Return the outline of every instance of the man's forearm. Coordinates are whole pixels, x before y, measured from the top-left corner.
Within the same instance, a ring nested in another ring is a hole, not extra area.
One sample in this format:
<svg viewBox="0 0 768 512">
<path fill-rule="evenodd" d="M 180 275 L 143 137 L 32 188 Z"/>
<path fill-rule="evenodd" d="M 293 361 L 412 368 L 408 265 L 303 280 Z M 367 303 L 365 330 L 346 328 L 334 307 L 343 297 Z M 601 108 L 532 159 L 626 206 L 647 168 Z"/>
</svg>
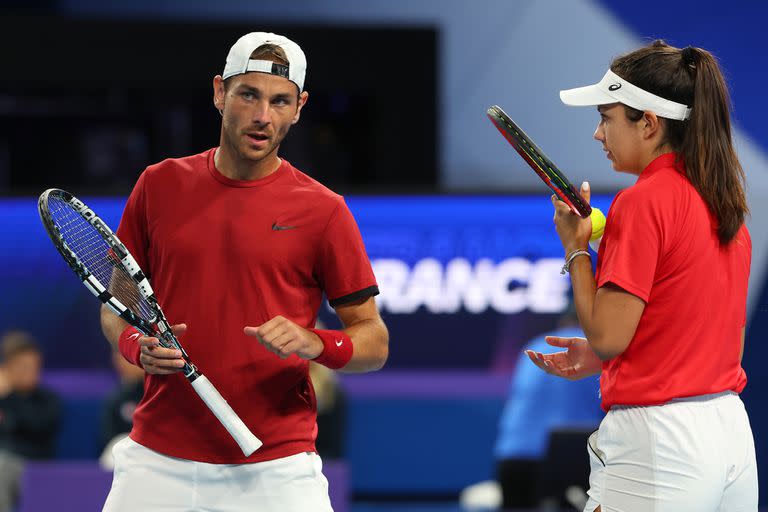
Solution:
<svg viewBox="0 0 768 512">
<path fill-rule="evenodd" d="M 361 373 L 379 370 L 383 367 L 388 357 L 388 332 L 384 323 L 380 318 L 363 320 L 342 330 L 352 339 L 354 348 L 352 359 L 339 371 L 347 373 Z"/>
<path fill-rule="evenodd" d="M 119 336 L 129 324 L 124 320 L 115 314 L 106 306 L 102 305 L 100 313 L 100 318 L 102 331 L 105 337 L 115 350 L 119 351 Z"/>
</svg>

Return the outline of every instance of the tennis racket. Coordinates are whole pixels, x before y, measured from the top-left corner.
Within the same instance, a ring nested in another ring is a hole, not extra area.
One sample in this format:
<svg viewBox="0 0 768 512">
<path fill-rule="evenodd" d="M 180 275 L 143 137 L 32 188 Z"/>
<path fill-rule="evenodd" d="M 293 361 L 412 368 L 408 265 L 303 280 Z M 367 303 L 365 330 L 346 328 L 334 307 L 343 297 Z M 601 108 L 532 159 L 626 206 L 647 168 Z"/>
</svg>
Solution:
<svg viewBox="0 0 768 512">
<path fill-rule="evenodd" d="M 572 210 L 583 218 L 589 217 L 592 211 L 591 207 L 580 194 L 577 189 L 558 168 L 538 147 L 512 119 L 498 106 L 494 105 L 487 109 L 487 115 L 499 131 L 538 175 L 544 181 L 560 200 L 564 201 Z"/>
<path fill-rule="evenodd" d="M 210 382 L 191 361 L 172 331 L 159 305 L 149 282 L 133 257 L 103 220 L 82 202 L 68 192 L 58 189 L 49 189 L 42 193 L 37 204 L 41 220 L 54 245 L 69 266 L 92 293 L 115 313 L 145 335 L 157 338 L 162 346 L 179 350 L 185 362 L 183 372 L 193 388 L 238 444 L 245 456 L 249 456 L 262 445 L 261 441 L 252 433 Z"/>
</svg>

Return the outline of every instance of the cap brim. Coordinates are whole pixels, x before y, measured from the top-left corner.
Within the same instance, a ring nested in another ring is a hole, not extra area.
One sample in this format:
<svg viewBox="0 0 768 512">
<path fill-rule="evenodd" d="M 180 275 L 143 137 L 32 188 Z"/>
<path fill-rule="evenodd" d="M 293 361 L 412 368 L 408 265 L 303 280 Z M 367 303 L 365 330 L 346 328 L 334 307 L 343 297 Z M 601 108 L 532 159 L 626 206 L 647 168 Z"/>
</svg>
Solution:
<svg viewBox="0 0 768 512">
<path fill-rule="evenodd" d="M 604 92 L 598 87 L 598 83 L 592 85 L 560 91 L 560 98 L 563 103 L 570 106 L 593 106 L 609 104 L 618 102 L 618 100 Z"/>
</svg>

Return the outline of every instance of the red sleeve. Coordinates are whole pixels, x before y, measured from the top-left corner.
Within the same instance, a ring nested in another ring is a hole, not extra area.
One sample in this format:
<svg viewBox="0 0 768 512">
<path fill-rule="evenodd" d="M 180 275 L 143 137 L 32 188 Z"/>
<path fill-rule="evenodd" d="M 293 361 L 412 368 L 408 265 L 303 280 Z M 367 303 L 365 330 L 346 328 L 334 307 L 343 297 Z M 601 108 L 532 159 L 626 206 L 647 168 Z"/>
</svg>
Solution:
<svg viewBox="0 0 768 512">
<path fill-rule="evenodd" d="M 648 188 L 638 188 L 628 189 L 618 196 L 611 208 L 606 225 L 597 286 L 601 287 L 610 282 L 647 302 L 650 294 L 663 245 L 665 224 L 659 196 L 651 196 Z"/>
<path fill-rule="evenodd" d="M 316 273 L 332 307 L 375 295 L 379 293 L 375 279 L 358 226 L 344 201 L 341 198 L 327 225 L 323 234 L 316 264 Z"/>
<path fill-rule="evenodd" d="M 151 273 L 148 264 L 148 255 L 149 244 L 146 209 L 146 196 L 145 192 L 146 172 L 143 172 L 139 178 L 126 203 L 117 232 L 117 236 L 133 256 L 139 266 L 148 277 Z"/>
</svg>

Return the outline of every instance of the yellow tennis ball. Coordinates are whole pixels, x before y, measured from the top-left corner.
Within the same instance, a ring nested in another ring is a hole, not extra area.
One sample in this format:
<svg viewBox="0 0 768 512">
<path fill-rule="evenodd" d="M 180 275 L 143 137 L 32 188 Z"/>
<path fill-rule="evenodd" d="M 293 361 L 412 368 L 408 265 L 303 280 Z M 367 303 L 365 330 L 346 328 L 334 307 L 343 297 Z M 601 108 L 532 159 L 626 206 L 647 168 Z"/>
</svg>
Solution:
<svg viewBox="0 0 768 512">
<path fill-rule="evenodd" d="M 590 218 L 592 225 L 592 233 L 590 238 L 590 242 L 596 240 L 602 237 L 603 235 L 606 222 L 606 219 L 603 213 L 597 208 L 592 208 Z"/>
</svg>

